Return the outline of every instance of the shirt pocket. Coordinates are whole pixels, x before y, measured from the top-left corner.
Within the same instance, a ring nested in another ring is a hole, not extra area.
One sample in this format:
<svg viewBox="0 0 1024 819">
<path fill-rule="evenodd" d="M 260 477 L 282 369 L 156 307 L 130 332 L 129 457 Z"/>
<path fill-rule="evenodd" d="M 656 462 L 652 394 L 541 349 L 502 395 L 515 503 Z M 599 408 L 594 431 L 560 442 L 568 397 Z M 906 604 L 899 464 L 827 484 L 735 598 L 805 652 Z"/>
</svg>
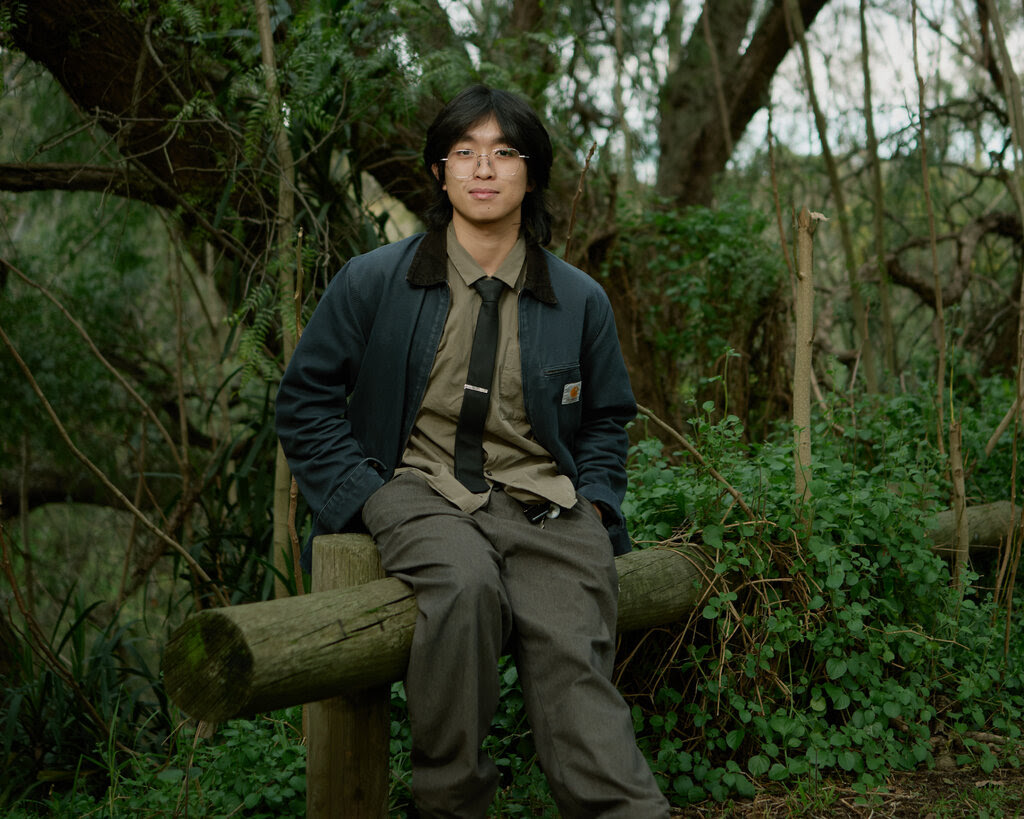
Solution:
<svg viewBox="0 0 1024 819">
<path fill-rule="evenodd" d="M 501 358 L 501 365 L 497 380 L 498 390 L 498 414 L 505 421 L 512 424 L 525 424 L 527 419 L 522 381 L 521 361 L 518 344 L 515 340 L 509 340 Z"/>
</svg>

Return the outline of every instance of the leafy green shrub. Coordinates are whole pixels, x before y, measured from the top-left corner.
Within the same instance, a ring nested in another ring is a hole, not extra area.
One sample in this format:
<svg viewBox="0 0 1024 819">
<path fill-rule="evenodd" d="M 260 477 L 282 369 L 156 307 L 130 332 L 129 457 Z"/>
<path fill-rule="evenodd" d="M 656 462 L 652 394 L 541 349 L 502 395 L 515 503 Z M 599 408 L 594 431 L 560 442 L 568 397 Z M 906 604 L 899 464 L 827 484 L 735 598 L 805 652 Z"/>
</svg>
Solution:
<svg viewBox="0 0 1024 819">
<path fill-rule="evenodd" d="M 636 727 L 664 789 L 681 802 L 753 794 L 754 781 L 798 779 L 828 771 L 850 774 L 862 792 L 883 786 L 888 771 L 928 765 L 947 744 L 989 770 L 1003 757 L 1015 762 L 1024 710 L 1024 655 L 1017 647 L 1002 655 L 1003 613 L 972 587 L 952 588 L 947 564 L 930 548 L 929 533 L 935 511 L 944 506 L 944 461 L 921 428 L 930 416 L 915 398 L 902 396 L 853 406 L 835 405 L 830 419 L 815 422 L 813 498 L 807 509 L 808 526 L 793 503 L 792 434 L 783 428 L 760 446 L 746 446 L 734 418 L 712 423 L 707 413 L 693 421 L 700 452 L 716 454 L 711 464 L 740 492 L 759 519 L 745 520 L 722 485 L 696 467 L 672 465 L 658 442 L 642 441 L 634 447 L 627 510 L 638 539 L 696 544 L 714 560 L 714 579 L 693 629 L 675 634 L 653 654 L 648 652 L 633 677 L 658 671 L 660 682 L 650 708 L 634 707 Z M 981 732 L 995 732 L 1008 741 L 997 754 Z M 1019 614 L 1008 627 L 1020 628 Z"/>
<path fill-rule="evenodd" d="M 675 411 L 683 398 L 696 395 L 698 403 L 713 399 L 726 415 L 731 409 L 759 432 L 762 424 L 782 411 L 778 398 L 787 388 L 777 363 L 787 354 L 788 344 L 783 327 L 786 311 L 782 304 L 786 272 L 774 241 L 764 239 L 775 234 L 763 212 L 738 195 L 713 208 L 695 207 L 680 210 L 663 201 L 630 202 L 619 215 L 620 231 L 602 263 L 601 271 L 610 289 L 630 295 L 618 320 L 625 322 L 637 351 L 642 351 L 643 373 L 635 373 L 647 389 Z"/>
<path fill-rule="evenodd" d="M 32 796 L 46 788 L 65 789 L 73 783 L 96 793 L 100 786 L 98 773 L 104 766 L 91 755 L 93 749 L 105 747 L 151 751 L 158 748 L 171 729 L 165 696 L 143 654 L 137 650 L 130 628 L 115 621 L 100 629 L 89 622 L 89 616 L 96 605 L 71 604 L 71 593 L 65 598 L 56 629 L 45 647 L 31 646 L 32 639 L 19 633 L 12 653 L 17 661 L 0 681 L 0 777 L 0 809 Z M 68 626 L 62 627 L 66 610 L 73 612 Z M 46 657 L 62 657 L 62 667 Z"/>
<path fill-rule="evenodd" d="M 139 755 L 120 763 L 107 759 L 108 786 L 105 793 L 94 795 L 77 790 L 34 804 L 23 803 L 21 816 L 44 815 L 71 819 L 86 816 L 123 817 L 148 817 L 177 816 L 212 817 L 235 816 L 262 819 L 305 815 L 305 746 L 301 740 L 301 707 L 251 720 L 232 720 L 220 728 L 212 741 L 196 740 L 192 727 L 176 733 L 169 758 L 159 754 Z"/>
</svg>

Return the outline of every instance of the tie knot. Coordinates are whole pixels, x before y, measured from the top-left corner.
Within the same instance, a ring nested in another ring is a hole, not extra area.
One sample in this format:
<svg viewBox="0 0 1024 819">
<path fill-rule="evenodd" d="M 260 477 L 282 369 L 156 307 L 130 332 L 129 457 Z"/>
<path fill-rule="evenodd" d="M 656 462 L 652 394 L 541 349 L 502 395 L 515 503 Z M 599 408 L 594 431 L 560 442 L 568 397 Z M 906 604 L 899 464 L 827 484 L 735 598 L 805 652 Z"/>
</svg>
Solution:
<svg viewBox="0 0 1024 819">
<path fill-rule="evenodd" d="M 472 286 L 480 293 L 482 299 L 484 303 L 496 302 L 499 298 L 505 286 L 501 280 L 490 277 L 479 278 Z"/>
</svg>

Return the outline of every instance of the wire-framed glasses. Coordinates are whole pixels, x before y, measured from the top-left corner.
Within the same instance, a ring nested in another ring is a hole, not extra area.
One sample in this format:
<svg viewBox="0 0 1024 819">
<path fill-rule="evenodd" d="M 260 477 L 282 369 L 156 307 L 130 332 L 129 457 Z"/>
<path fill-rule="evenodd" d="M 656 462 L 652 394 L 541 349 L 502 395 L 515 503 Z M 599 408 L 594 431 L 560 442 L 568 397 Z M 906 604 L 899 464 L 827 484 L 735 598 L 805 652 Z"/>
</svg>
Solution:
<svg viewBox="0 0 1024 819">
<path fill-rule="evenodd" d="M 513 148 L 497 148 L 488 153 L 481 153 L 468 149 L 461 149 L 453 150 L 441 161 L 446 163 L 449 170 L 456 179 L 466 179 L 474 175 L 481 159 L 487 158 L 494 173 L 499 176 L 512 177 L 516 175 L 523 164 L 520 160 L 525 160 L 529 158 Z"/>
</svg>

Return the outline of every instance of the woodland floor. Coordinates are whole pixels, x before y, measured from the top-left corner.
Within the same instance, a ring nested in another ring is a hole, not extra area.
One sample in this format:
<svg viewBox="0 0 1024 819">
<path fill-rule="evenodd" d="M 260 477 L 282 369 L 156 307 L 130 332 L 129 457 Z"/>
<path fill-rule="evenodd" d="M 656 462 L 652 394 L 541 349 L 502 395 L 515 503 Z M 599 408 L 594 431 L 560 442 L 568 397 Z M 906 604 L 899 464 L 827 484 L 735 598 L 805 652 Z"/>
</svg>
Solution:
<svg viewBox="0 0 1024 819">
<path fill-rule="evenodd" d="M 766 789 L 751 800 L 739 800 L 725 804 L 705 803 L 674 812 L 673 817 L 692 817 L 696 819 L 782 819 L 786 817 L 841 819 L 950 819 L 954 817 L 1024 817 L 1024 768 L 1005 767 L 986 774 L 977 767 L 893 774 L 889 779 L 885 792 L 873 794 L 868 802 L 843 781 L 825 780 L 815 786 Z"/>
</svg>

